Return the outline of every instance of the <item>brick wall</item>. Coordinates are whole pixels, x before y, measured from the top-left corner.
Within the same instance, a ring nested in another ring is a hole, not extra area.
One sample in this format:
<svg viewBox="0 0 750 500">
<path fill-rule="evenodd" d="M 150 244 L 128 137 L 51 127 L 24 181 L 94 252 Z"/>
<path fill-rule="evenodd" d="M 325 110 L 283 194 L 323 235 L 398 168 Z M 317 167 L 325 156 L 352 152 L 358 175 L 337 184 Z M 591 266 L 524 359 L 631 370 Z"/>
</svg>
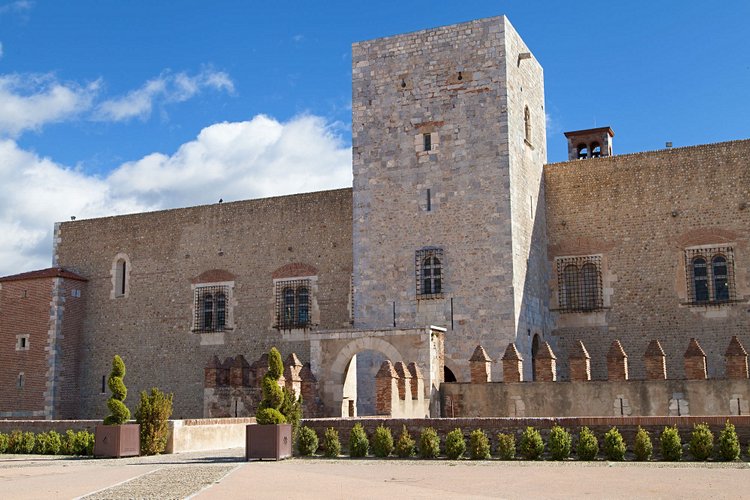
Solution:
<svg viewBox="0 0 750 500">
<path fill-rule="evenodd" d="M 606 378 L 605 355 L 613 340 L 619 339 L 629 358 L 630 377 L 644 378 L 645 369 L 642 355 L 651 339 L 658 338 L 666 354 L 668 378 L 683 378 L 683 356 L 691 337 L 697 338 L 706 353 L 709 377 L 722 377 L 727 339 L 736 334 L 744 345 L 750 345 L 750 311 L 747 304 L 750 293 L 750 248 L 747 243 L 750 232 L 750 162 L 750 140 L 745 140 L 553 164 L 545 166 L 546 211 L 549 251 L 551 306 L 554 311 L 558 307 L 557 278 L 554 272 L 554 259 L 559 256 L 601 254 L 603 263 L 604 310 L 590 313 L 555 313 L 554 337 L 562 360 L 561 375 L 567 379 L 567 351 L 581 339 L 591 355 L 592 379 Z M 716 306 L 689 306 L 684 251 L 686 247 L 711 244 L 731 245 L 734 249 L 737 302 Z"/>
<path fill-rule="evenodd" d="M 309 361 L 309 343 L 284 341 L 289 332 L 274 330 L 275 299 L 273 273 L 291 264 L 302 264 L 301 269 L 318 269 L 313 316 L 318 315 L 320 329 L 349 327 L 351 260 L 351 189 L 331 191 L 61 223 L 57 228 L 56 262 L 89 279 L 83 331 L 80 344 L 80 416 L 103 417 L 108 391 L 101 393 L 101 378 L 109 374 L 113 354 L 121 355 L 128 369 L 124 380 L 130 391 L 126 404 L 134 410 L 139 392 L 155 386 L 174 395 L 174 417 L 201 417 L 203 412 L 203 367 L 215 354 L 221 359 L 240 353 L 253 360 L 276 344 L 285 356 L 295 351 L 303 362 Z M 222 333 L 201 334 L 193 332 L 193 282 L 205 272 L 221 270 L 216 276 L 233 277 L 233 328 Z M 113 298 L 113 265 L 117 254 L 127 255 L 130 264 L 126 296 Z"/>
</svg>

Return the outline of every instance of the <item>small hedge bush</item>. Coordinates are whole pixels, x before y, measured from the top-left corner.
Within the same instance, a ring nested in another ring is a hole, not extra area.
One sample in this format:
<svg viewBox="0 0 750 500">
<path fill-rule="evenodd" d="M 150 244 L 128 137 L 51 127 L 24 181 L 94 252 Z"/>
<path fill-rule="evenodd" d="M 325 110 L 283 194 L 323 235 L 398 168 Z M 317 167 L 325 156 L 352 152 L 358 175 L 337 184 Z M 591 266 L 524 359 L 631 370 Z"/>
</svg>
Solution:
<svg viewBox="0 0 750 500">
<path fill-rule="evenodd" d="M 36 435 L 35 442 L 34 453 L 44 455 L 55 455 L 59 454 L 62 447 L 62 442 L 60 434 L 59 434 L 53 430 L 46 432 L 40 433 Z"/>
<path fill-rule="evenodd" d="M 713 453 L 714 437 L 707 424 L 703 423 L 694 425 L 694 429 L 692 433 L 689 445 L 690 453 L 696 460 L 703 461 L 707 460 Z"/>
<path fill-rule="evenodd" d="M 140 399 L 136 409 L 135 417 L 140 427 L 140 449 L 142 455 L 153 455 L 162 453 L 166 448 L 169 430 L 168 425 L 168 420 L 173 410 L 173 395 L 164 393 L 157 388 L 152 388 L 150 393 L 141 390 Z"/>
<path fill-rule="evenodd" d="M 4 454 L 8 449 L 9 439 L 8 435 L 1 433 L 0 434 L 0 454 Z"/>
<path fill-rule="evenodd" d="M 314 455 L 318 448 L 319 443 L 317 433 L 311 427 L 304 426 L 299 429 L 297 436 L 297 447 L 298 451 L 301 456 L 310 456 Z"/>
<path fill-rule="evenodd" d="M 677 427 L 673 426 L 674 427 L 665 427 L 661 434 L 660 439 L 661 454 L 663 459 L 666 461 L 679 461 L 682 455 L 682 445 L 680 436 Z"/>
<path fill-rule="evenodd" d="M 649 461 L 653 452 L 653 445 L 649 433 L 639 426 L 636 433 L 634 442 L 633 451 L 637 461 Z"/>
<path fill-rule="evenodd" d="M 544 450 L 544 444 L 541 435 L 537 430 L 530 426 L 529 426 L 522 433 L 519 445 L 519 454 L 524 458 L 528 460 L 536 460 L 540 458 Z"/>
<path fill-rule="evenodd" d="M 386 458 L 394 451 L 394 443 L 391 430 L 381 424 L 377 427 L 373 436 L 372 449 L 374 456 L 381 458 Z"/>
<path fill-rule="evenodd" d="M 437 433 L 434 428 L 428 427 L 423 429 L 420 435 L 419 446 L 419 453 L 421 458 L 428 459 L 438 458 L 440 451 L 440 440 Z"/>
<path fill-rule="evenodd" d="M 460 459 L 466 451 L 466 442 L 463 433 L 460 428 L 456 428 L 448 433 L 446 437 L 445 446 L 446 455 L 449 459 L 454 460 Z"/>
<path fill-rule="evenodd" d="M 599 451 L 599 445 L 597 437 L 595 435 L 588 427 L 584 426 L 580 431 L 577 446 L 576 453 L 579 460 L 588 461 L 594 460 L 597 456 Z"/>
<path fill-rule="evenodd" d="M 29 454 L 33 453 L 35 445 L 35 436 L 33 432 L 23 432 L 19 430 L 16 430 L 11 432 L 9 439 L 8 449 L 10 453 L 19 454 Z"/>
<path fill-rule="evenodd" d="M 515 437 L 513 434 L 509 434 L 499 433 L 497 436 L 497 445 L 496 450 L 498 457 L 502 460 L 513 460 L 515 456 L 516 452 L 516 448 Z"/>
<path fill-rule="evenodd" d="M 623 461 L 626 450 L 626 445 L 619 431 L 616 427 L 613 427 L 605 434 L 604 439 L 603 450 L 607 459 L 611 461 Z"/>
<path fill-rule="evenodd" d="M 395 451 L 396 455 L 400 458 L 408 458 L 414 456 L 415 452 L 415 448 L 416 442 L 410 435 L 405 425 L 403 425 L 401 433 L 396 443 L 395 447 Z"/>
<path fill-rule="evenodd" d="M 472 460 L 485 460 L 491 458 L 489 437 L 482 429 L 478 429 L 471 432 L 469 440 L 469 453 Z"/>
<path fill-rule="evenodd" d="M 557 425 L 554 425 L 550 432 L 548 443 L 548 448 L 553 460 L 566 460 L 570 455 L 572 444 L 572 439 L 570 433 L 565 429 Z"/>
<path fill-rule="evenodd" d="M 367 456 L 369 449 L 369 443 L 367 435 L 364 429 L 360 423 L 356 423 L 351 430 L 349 440 L 349 451 L 350 457 L 355 457 L 355 458 Z"/>
<path fill-rule="evenodd" d="M 338 431 L 332 427 L 328 427 L 325 432 L 322 445 L 324 456 L 331 458 L 335 458 L 339 456 L 341 451 L 341 446 Z"/>
<path fill-rule="evenodd" d="M 737 460 L 740 456 L 740 445 L 738 437 L 736 433 L 734 425 L 727 421 L 724 428 L 721 432 L 718 439 L 718 456 L 721 460 L 730 461 Z"/>
</svg>

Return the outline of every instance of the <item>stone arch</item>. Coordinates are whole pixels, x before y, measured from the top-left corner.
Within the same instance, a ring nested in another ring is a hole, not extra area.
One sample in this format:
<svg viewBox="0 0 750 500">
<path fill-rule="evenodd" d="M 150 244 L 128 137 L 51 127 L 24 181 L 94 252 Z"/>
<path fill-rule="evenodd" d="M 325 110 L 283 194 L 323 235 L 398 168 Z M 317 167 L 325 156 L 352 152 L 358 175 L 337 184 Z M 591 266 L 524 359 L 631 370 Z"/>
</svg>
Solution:
<svg viewBox="0 0 750 500">
<path fill-rule="evenodd" d="M 352 357 L 359 352 L 367 350 L 371 350 L 379 352 L 385 356 L 393 363 L 404 361 L 398 350 L 390 343 L 378 338 L 368 337 L 353 340 L 347 344 L 340 350 L 331 366 L 331 373 L 336 381 L 342 383 L 345 372 Z"/>
</svg>

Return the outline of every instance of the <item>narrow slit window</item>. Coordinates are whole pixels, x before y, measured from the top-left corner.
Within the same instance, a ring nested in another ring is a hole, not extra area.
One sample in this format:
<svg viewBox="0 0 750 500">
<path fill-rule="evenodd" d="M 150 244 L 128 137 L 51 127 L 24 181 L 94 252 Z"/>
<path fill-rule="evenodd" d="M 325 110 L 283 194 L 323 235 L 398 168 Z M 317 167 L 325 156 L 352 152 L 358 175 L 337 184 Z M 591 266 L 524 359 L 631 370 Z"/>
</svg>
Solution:
<svg viewBox="0 0 750 500">
<path fill-rule="evenodd" d="M 431 151 L 432 149 L 432 140 L 431 133 L 427 133 L 423 134 L 423 150 L 426 151 Z"/>
<path fill-rule="evenodd" d="M 527 143 L 531 144 L 532 138 L 532 129 L 530 111 L 528 107 L 529 106 L 525 106 L 524 111 L 524 121 L 525 139 Z"/>
<path fill-rule="evenodd" d="M 432 190 L 428 189 L 426 191 L 426 209 L 427 211 L 431 211 L 431 191 Z"/>
</svg>

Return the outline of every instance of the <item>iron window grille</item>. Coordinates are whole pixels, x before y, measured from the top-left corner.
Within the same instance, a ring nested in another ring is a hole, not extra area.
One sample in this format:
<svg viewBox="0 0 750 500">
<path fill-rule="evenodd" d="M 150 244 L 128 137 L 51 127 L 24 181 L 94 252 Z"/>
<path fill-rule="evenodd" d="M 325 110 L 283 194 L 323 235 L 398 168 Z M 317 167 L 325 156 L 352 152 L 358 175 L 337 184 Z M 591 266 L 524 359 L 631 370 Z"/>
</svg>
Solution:
<svg viewBox="0 0 750 500">
<path fill-rule="evenodd" d="M 710 248 L 685 249 L 685 265 L 690 305 L 715 305 L 737 301 L 734 274 L 734 259 L 732 246 L 718 246 Z"/>
<path fill-rule="evenodd" d="M 439 248 L 427 248 L 425 249 L 417 250 L 415 257 L 416 281 L 416 290 L 417 298 L 422 299 L 442 298 L 443 282 L 443 250 Z"/>
<path fill-rule="evenodd" d="M 603 309 L 603 302 L 601 268 L 601 256 L 578 256 L 560 258 L 556 259 L 558 282 L 558 288 L 559 310 L 563 312 L 589 312 Z"/>
<path fill-rule="evenodd" d="M 227 308 L 228 286 L 203 286 L 195 288 L 194 301 L 194 331 L 200 333 L 224 331 L 227 327 Z"/>
<path fill-rule="evenodd" d="M 311 324 L 311 280 L 307 279 L 289 280 L 277 282 L 275 288 L 275 303 L 276 321 L 275 328 L 280 329 L 288 330 L 296 328 L 308 328 Z"/>
</svg>

